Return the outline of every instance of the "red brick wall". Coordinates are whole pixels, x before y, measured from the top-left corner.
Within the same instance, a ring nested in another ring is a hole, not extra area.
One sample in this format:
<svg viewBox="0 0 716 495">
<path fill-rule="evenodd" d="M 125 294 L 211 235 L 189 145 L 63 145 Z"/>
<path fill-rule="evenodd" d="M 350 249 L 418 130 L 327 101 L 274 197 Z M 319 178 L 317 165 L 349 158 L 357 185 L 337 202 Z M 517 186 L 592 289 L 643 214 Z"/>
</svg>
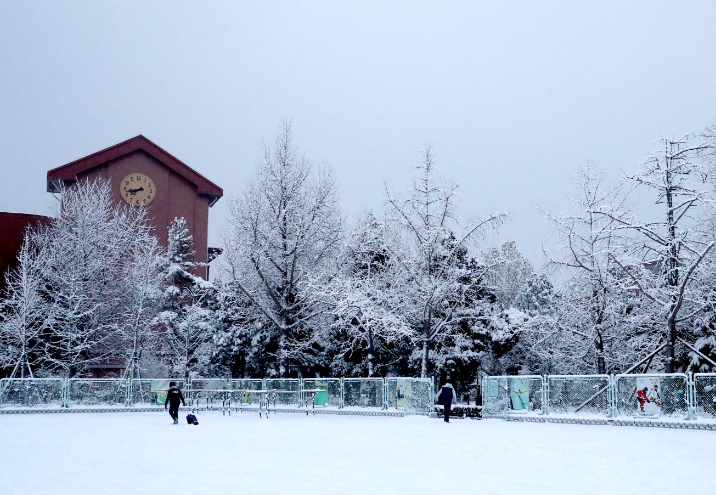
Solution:
<svg viewBox="0 0 716 495">
<path fill-rule="evenodd" d="M 104 164 L 78 176 L 78 180 L 102 178 L 111 180 L 112 198 L 123 207 L 132 208 L 121 197 L 119 186 L 123 178 L 133 173 L 142 173 L 154 180 L 156 187 L 156 196 L 148 208 L 148 214 L 155 229 L 155 233 L 162 245 L 167 246 L 168 228 L 175 217 L 185 217 L 187 226 L 194 239 L 197 262 L 207 262 L 208 222 L 209 199 L 198 195 L 196 186 L 177 174 L 143 151 L 137 151 Z M 201 269 L 195 273 L 206 278 L 206 269 Z"/>
<path fill-rule="evenodd" d="M 6 272 L 17 267 L 17 256 L 23 241 L 26 227 L 49 222 L 49 217 L 44 216 L 19 213 L 10 213 L 0 212 L 0 291 L 5 290 L 5 276 Z"/>
</svg>

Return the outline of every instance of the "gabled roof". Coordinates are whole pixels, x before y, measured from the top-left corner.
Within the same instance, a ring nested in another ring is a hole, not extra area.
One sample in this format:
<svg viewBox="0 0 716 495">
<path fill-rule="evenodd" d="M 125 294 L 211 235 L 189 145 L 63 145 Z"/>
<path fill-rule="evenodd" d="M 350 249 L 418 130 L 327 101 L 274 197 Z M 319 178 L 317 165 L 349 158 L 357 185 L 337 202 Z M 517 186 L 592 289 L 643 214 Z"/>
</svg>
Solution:
<svg viewBox="0 0 716 495">
<path fill-rule="evenodd" d="M 59 183 L 67 181 L 76 181 L 78 175 L 108 162 L 138 151 L 142 151 L 153 157 L 164 165 L 196 186 L 198 194 L 210 197 L 210 207 L 223 195 L 223 190 L 218 186 L 166 151 L 142 135 L 138 136 L 51 170 L 47 174 L 47 192 L 57 192 Z"/>
</svg>

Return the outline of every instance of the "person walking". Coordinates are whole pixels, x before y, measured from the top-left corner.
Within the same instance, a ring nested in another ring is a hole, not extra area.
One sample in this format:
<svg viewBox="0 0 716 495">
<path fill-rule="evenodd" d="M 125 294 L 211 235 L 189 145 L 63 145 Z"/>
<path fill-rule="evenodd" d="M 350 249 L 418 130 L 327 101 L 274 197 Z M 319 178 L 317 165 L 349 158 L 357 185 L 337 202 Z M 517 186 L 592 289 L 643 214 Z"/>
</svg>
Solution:
<svg viewBox="0 0 716 495">
<path fill-rule="evenodd" d="M 456 392 L 453 387 L 450 383 L 445 383 L 442 387 L 436 396 L 435 399 L 438 404 L 442 404 L 444 407 L 444 422 L 449 423 L 450 411 L 452 402 L 457 400 Z"/>
<path fill-rule="evenodd" d="M 176 385 L 176 382 L 173 381 L 169 383 L 170 387 L 167 392 L 165 403 L 165 410 L 167 409 L 167 405 L 169 405 L 169 413 L 173 420 L 173 424 L 178 424 L 178 411 L 180 402 L 186 407 L 185 401 L 181 391 Z"/>
</svg>

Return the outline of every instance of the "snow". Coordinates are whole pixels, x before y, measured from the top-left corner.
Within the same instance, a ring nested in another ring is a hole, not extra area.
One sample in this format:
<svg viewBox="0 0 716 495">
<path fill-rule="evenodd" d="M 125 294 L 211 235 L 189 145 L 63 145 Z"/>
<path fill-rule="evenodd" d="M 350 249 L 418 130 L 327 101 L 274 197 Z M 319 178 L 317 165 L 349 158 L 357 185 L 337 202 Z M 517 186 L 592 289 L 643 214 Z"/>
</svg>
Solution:
<svg viewBox="0 0 716 495">
<path fill-rule="evenodd" d="M 708 493 L 716 490 L 714 432 L 650 428 L 507 422 L 500 420 L 454 420 L 449 424 L 423 417 L 379 417 L 285 414 L 272 415 L 267 421 L 253 412 L 223 416 L 219 412 L 199 413 L 200 426 L 172 426 L 166 413 L 102 413 L 0 415 L 0 494 L 32 494 L 178 494 L 389 494 L 454 492 L 489 494 L 547 494 Z"/>
</svg>

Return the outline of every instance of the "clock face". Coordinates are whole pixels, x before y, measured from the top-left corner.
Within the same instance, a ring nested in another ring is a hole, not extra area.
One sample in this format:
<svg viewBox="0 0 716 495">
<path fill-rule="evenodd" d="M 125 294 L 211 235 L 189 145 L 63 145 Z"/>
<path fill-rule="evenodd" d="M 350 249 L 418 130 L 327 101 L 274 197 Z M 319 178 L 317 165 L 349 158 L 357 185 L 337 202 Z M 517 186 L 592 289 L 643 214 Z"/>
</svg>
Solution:
<svg viewBox="0 0 716 495">
<path fill-rule="evenodd" d="M 155 183 L 151 178 L 144 174 L 140 173 L 134 173 L 125 177 L 120 184 L 120 193 L 123 199 L 129 204 L 136 207 L 149 205 L 154 199 L 156 195 L 156 188 Z"/>
</svg>

